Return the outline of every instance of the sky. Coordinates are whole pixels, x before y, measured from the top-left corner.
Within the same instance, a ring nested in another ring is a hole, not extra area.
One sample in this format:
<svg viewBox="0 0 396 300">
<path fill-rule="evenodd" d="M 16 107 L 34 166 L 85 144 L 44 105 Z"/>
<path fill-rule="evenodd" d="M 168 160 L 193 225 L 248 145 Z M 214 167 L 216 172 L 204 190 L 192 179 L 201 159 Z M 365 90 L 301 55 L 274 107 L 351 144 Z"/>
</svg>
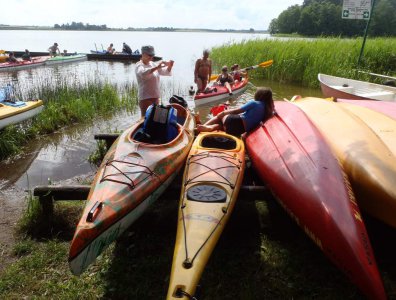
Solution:
<svg viewBox="0 0 396 300">
<path fill-rule="evenodd" d="M 112 28 L 126 28 L 131 27 L 135 28 L 156 27 L 191 28 L 220 29 L 245 29 L 266 30 L 272 19 L 277 18 L 282 11 L 293 5 L 302 4 L 303 0 L 139 0 L 69 0 L 65 1 L 33 0 L 11 0 L 12 11 L 17 13 L 1 13 L 0 24 L 13 25 L 28 25 L 51 26 L 75 22 L 88 23 L 94 25 L 105 25 Z"/>
</svg>

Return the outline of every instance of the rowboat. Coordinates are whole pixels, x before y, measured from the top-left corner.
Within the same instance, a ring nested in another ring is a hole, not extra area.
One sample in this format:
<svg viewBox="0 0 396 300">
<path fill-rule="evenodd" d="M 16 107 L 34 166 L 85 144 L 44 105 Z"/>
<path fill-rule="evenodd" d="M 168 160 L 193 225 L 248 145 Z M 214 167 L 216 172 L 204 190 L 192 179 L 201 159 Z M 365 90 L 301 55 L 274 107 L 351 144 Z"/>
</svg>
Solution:
<svg viewBox="0 0 396 300">
<path fill-rule="evenodd" d="M 387 101 L 396 101 L 396 87 L 394 87 L 367 82 L 344 78 L 323 74 L 318 74 L 318 79 L 320 82 L 321 90 L 325 97 L 343 98 L 360 100 L 367 99 Z"/>
<path fill-rule="evenodd" d="M 207 93 L 203 93 L 201 92 L 196 94 L 194 99 L 195 101 L 195 105 L 197 106 L 201 106 L 209 103 L 223 100 L 227 99 L 231 97 L 226 87 L 222 86 L 218 86 L 213 84 L 209 86 L 209 90 L 215 90 L 212 92 Z M 249 81 L 248 76 L 245 76 L 242 81 L 239 81 L 230 86 L 231 87 L 233 94 L 232 96 L 237 96 L 241 94 L 247 89 L 247 85 Z"/>
<path fill-rule="evenodd" d="M 350 107 L 318 98 L 304 98 L 295 102 L 311 119 L 326 138 L 341 164 L 349 177 L 360 207 L 368 213 L 391 226 L 396 228 L 396 181 L 395 124 L 394 120 L 372 110 L 360 111 L 359 116 L 357 111 L 352 112 Z"/>
<path fill-rule="evenodd" d="M 209 133 L 199 133 L 192 147 L 187 160 L 183 180 L 179 207 L 177 233 L 172 267 L 167 299 L 192 299 L 203 271 L 214 248 L 233 210 L 242 181 L 245 167 L 245 150 L 243 142 L 239 139 L 221 132 L 213 132 Z"/>
<path fill-rule="evenodd" d="M 19 123 L 32 117 L 38 114 L 44 108 L 42 100 L 36 100 L 34 101 L 25 101 L 27 102 L 20 101 L 12 102 L 4 101 L 0 102 L 0 129 L 1 129 L 9 125 Z"/>
<path fill-rule="evenodd" d="M 277 114 L 248 135 L 246 139 L 246 147 L 255 169 L 262 180 L 267 183 L 277 199 L 289 214 L 331 261 L 343 271 L 361 290 L 366 296 L 377 299 L 382 299 L 386 298 L 381 278 L 379 274 L 375 259 L 360 212 L 349 183 L 325 139 L 301 109 L 291 103 L 276 101 L 276 108 Z"/>
<path fill-rule="evenodd" d="M 71 270 L 74 274 L 81 274 L 88 265 L 93 262 L 100 253 L 129 227 L 137 218 L 141 216 L 148 207 L 155 202 L 169 185 L 183 166 L 193 141 L 195 122 L 191 113 L 178 104 L 170 104 L 177 112 L 177 136 L 169 142 L 160 144 L 146 143 L 137 140 L 137 135 L 144 124 L 144 120 L 142 119 L 123 132 L 108 151 L 93 181 L 85 209 L 77 226 L 71 245 L 69 255 L 69 263 Z"/>
<path fill-rule="evenodd" d="M 69 63 L 74 62 L 83 61 L 87 59 L 87 55 L 85 54 L 70 54 L 72 55 L 60 56 L 55 56 L 48 59 L 45 63 L 47 65 L 51 65 Z"/>
<path fill-rule="evenodd" d="M 6 62 L 0 63 L 0 71 L 9 71 L 25 69 L 44 65 L 49 58 L 49 56 L 43 56 L 39 57 L 33 57 L 31 61 L 19 60 L 18 58 L 18 62 Z"/>
<path fill-rule="evenodd" d="M 349 103 L 355 105 L 363 106 L 386 115 L 391 118 L 396 119 L 396 102 L 377 101 L 367 100 L 359 100 L 341 99 L 337 99 L 337 102 L 345 103 Z"/>
<path fill-rule="evenodd" d="M 113 54 L 103 53 L 92 53 L 91 51 L 91 53 L 87 55 L 88 60 L 101 60 L 122 61 L 131 61 L 136 62 L 140 60 L 141 58 L 141 54 L 133 54 L 117 53 Z M 157 61 L 162 59 L 162 57 L 157 56 L 153 56 L 153 61 Z"/>
</svg>

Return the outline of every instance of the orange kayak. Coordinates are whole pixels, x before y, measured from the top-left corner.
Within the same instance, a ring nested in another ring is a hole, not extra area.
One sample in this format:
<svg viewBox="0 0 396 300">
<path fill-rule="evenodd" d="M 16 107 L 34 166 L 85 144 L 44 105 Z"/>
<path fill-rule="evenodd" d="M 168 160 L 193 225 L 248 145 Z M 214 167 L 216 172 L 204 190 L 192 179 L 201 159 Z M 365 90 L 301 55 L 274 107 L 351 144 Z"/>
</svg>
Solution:
<svg viewBox="0 0 396 300">
<path fill-rule="evenodd" d="M 171 104 L 177 111 L 177 123 L 178 134 L 173 140 L 164 144 L 153 144 L 141 142 L 134 139 L 135 135 L 143 125 L 143 119 L 123 132 L 108 151 L 100 167 L 92 184 L 85 208 L 71 243 L 69 255 L 69 264 L 72 272 L 77 275 L 82 273 L 87 266 L 95 260 L 97 256 L 125 231 L 151 204 L 157 200 L 163 191 L 167 188 L 183 165 L 193 142 L 195 122 L 192 114 L 181 106 L 177 104 Z"/>
</svg>

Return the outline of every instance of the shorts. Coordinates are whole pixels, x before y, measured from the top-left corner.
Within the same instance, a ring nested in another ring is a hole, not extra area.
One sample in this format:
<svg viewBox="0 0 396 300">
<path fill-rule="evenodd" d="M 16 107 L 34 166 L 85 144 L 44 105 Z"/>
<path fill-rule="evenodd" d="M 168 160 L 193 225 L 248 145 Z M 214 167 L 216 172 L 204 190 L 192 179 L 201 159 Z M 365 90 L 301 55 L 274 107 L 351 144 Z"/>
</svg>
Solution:
<svg viewBox="0 0 396 300">
<path fill-rule="evenodd" d="M 245 129 L 243 121 L 240 115 L 238 114 L 232 115 L 234 114 L 229 114 L 231 115 L 227 115 L 227 116 L 223 125 L 224 125 L 226 133 L 230 134 L 234 136 L 238 137 L 245 132 Z"/>
</svg>

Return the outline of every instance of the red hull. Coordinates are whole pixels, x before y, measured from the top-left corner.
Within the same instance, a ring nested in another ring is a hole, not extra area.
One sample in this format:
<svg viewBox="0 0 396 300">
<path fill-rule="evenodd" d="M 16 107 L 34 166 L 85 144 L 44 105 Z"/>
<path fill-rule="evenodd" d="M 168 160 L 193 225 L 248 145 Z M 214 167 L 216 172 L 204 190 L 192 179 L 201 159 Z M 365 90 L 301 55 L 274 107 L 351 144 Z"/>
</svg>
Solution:
<svg viewBox="0 0 396 300">
<path fill-rule="evenodd" d="M 223 86 L 215 86 L 217 90 L 217 92 L 207 93 L 208 94 L 203 93 L 199 93 L 195 96 L 194 100 L 198 102 L 200 101 L 207 100 L 211 98 L 217 98 L 220 96 L 228 97 L 229 95 L 228 90 Z M 236 93 L 246 88 L 246 87 L 249 81 L 247 76 L 241 81 L 236 83 L 231 86 L 233 93 Z"/>
<path fill-rule="evenodd" d="M 386 115 L 390 117 L 391 118 L 396 119 L 396 103 L 392 102 L 379 101 L 367 100 L 358 100 L 342 99 L 338 99 L 337 102 L 348 103 L 356 105 L 363 106 L 368 108 Z"/>
<path fill-rule="evenodd" d="M 348 181 L 323 137 L 302 111 L 291 103 L 277 102 L 276 107 L 278 114 L 247 136 L 246 145 L 254 166 L 262 180 L 267 182 L 281 204 L 325 254 L 357 285 L 366 296 L 373 299 L 387 299 L 365 227 Z"/>
</svg>

